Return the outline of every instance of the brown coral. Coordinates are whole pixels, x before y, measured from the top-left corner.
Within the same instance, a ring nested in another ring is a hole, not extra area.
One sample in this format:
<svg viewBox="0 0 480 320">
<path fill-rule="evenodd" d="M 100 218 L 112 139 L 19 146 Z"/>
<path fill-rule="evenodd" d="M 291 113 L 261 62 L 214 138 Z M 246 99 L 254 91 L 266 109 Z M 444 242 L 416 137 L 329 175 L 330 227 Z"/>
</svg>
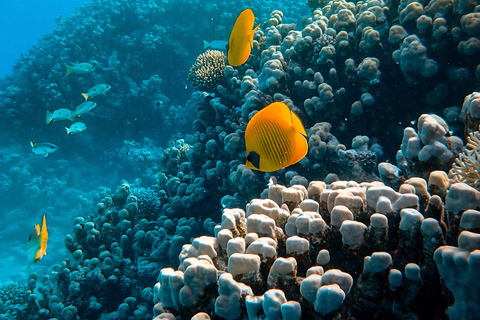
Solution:
<svg viewBox="0 0 480 320">
<path fill-rule="evenodd" d="M 226 57 L 223 52 L 216 50 L 207 50 L 206 52 L 198 56 L 196 61 L 190 69 L 188 76 L 188 80 L 192 83 L 193 87 L 199 90 L 211 92 L 215 91 L 217 87 L 225 82 L 224 70 L 226 66 Z"/>
<path fill-rule="evenodd" d="M 464 152 L 459 154 L 454 163 L 449 173 L 449 177 L 455 182 L 463 182 L 477 189 L 480 189 L 480 162 L 479 164 L 480 156 L 480 131 L 474 131 L 467 136 L 467 142 L 466 147 Z"/>
</svg>

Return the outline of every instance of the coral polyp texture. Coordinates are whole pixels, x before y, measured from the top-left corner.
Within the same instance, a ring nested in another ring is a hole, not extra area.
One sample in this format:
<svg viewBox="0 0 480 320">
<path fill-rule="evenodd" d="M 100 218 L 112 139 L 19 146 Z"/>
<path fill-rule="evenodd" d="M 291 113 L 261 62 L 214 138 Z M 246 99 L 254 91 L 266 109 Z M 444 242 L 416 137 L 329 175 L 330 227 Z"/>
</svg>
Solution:
<svg viewBox="0 0 480 320">
<path fill-rule="evenodd" d="M 266 199 L 253 199 L 245 208 L 225 209 L 221 221 L 214 229 L 215 236 L 195 238 L 191 244 L 184 245 L 180 254 L 178 271 L 167 267 L 160 271 L 159 282 L 154 286 L 155 318 L 188 319 L 200 311 L 208 313 L 211 318 L 240 319 L 268 319 L 274 317 L 282 319 L 400 319 L 408 315 L 424 319 L 447 319 L 447 309 L 451 319 L 477 319 L 473 311 L 480 296 L 478 281 L 473 280 L 478 270 L 479 234 L 474 233 L 480 225 L 480 192 L 456 182 L 450 186 L 438 186 L 434 179 L 438 172 L 427 181 L 421 178 L 411 178 L 395 190 L 381 182 L 336 181 L 328 185 L 321 181 L 311 181 L 308 186 L 294 185 L 287 187 L 278 184 L 268 187 Z M 453 293 L 453 297 L 446 291 L 442 278 Z M 464 297 L 464 289 L 468 289 L 469 295 Z"/>
<path fill-rule="evenodd" d="M 188 76 L 188 80 L 192 83 L 193 87 L 202 91 L 215 91 L 218 85 L 225 84 L 225 77 L 224 72 L 226 65 L 226 56 L 223 52 L 216 50 L 207 50 L 206 52 L 199 55 L 190 69 Z"/>
<path fill-rule="evenodd" d="M 463 182 L 477 189 L 480 189 L 480 131 L 476 131 L 469 134 L 464 152 L 459 154 L 454 163 L 449 173 L 450 176 L 453 181 Z"/>
</svg>

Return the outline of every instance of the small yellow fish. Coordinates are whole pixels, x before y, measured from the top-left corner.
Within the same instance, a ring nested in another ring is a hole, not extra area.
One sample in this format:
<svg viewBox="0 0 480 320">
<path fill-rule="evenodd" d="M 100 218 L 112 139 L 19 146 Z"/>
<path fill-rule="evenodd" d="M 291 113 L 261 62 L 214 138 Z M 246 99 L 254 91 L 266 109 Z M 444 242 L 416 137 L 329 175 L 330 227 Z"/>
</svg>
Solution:
<svg viewBox="0 0 480 320">
<path fill-rule="evenodd" d="M 255 33 L 259 26 L 258 24 L 253 31 L 252 29 L 254 25 L 255 17 L 251 9 L 246 9 L 241 12 L 236 21 L 234 25 L 230 34 L 228 45 L 227 53 L 228 63 L 233 66 L 238 66 L 244 64 L 247 60 L 251 52 L 253 45 L 253 38 Z"/>
<path fill-rule="evenodd" d="M 46 142 L 34 143 L 30 141 L 32 152 L 36 155 L 40 155 L 46 157 L 50 154 L 57 151 L 59 147 L 53 144 Z"/>
<path fill-rule="evenodd" d="M 266 172 L 272 172 L 296 163 L 302 159 L 307 154 L 308 148 L 307 135 L 301 121 L 295 113 L 285 104 L 281 102 L 274 102 L 255 114 L 249 122 L 246 129 L 245 137 L 247 157 L 246 166 L 248 168 Z"/>
<path fill-rule="evenodd" d="M 26 251 L 29 259 L 31 262 L 27 269 L 34 263 L 38 263 L 43 257 L 46 253 L 48 234 L 45 215 L 43 215 L 42 228 L 37 224 L 34 227 L 35 229 L 32 235 L 29 237 Z"/>
<path fill-rule="evenodd" d="M 66 73 L 67 77 L 70 73 L 77 74 L 87 74 L 92 72 L 96 69 L 95 68 L 92 64 L 83 62 L 85 63 L 77 63 L 72 66 L 70 66 L 66 64 Z"/>
<path fill-rule="evenodd" d="M 84 131 L 87 127 L 83 122 L 77 122 L 70 126 L 70 128 L 66 127 L 65 128 L 67 132 L 67 136 L 70 134 L 76 134 Z"/>
<path fill-rule="evenodd" d="M 110 90 L 111 86 L 106 84 L 99 84 L 89 89 L 87 93 L 82 93 L 82 96 L 87 100 L 90 98 L 92 98 L 99 95 L 105 95 L 108 90 Z"/>
<path fill-rule="evenodd" d="M 46 123 L 48 124 L 52 121 L 68 120 L 73 121 L 75 117 L 75 112 L 69 109 L 65 108 L 63 108 L 50 112 L 48 109 L 46 112 Z"/>
</svg>

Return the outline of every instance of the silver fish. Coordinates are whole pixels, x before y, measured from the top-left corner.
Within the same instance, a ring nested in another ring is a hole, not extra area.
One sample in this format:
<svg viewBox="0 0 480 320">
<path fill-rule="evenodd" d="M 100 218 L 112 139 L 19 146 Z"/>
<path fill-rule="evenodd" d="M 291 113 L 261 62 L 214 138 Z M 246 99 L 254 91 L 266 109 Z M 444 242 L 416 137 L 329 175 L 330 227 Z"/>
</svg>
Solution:
<svg viewBox="0 0 480 320">
<path fill-rule="evenodd" d="M 30 141 L 32 152 L 36 155 L 40 155 L 44 157 L 46 157 L 50 154 L 56 152 L 59 148 L 59 147 L 53 144 L 46 142 L 34 143 Z"/>
</svg>

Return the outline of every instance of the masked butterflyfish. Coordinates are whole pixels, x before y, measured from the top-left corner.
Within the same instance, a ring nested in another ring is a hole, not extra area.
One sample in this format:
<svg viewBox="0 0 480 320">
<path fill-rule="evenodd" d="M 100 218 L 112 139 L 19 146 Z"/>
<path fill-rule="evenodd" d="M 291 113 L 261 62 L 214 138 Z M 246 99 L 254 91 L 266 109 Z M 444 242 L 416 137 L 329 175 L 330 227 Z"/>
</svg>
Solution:
<svg viewBox="0 0 480 320">
<path fill-rule="evenodd" d="M 236 21 L 234 25 L 230 34 L 227 53 L 228 63 L 233 66 L 238 66 L 244 64 L 247 60 L 250 54 L 251 50 L 253 46 L 253 38 L 255 33 L 259 26 L 259 25 L 252 30 L 254 23 L 255 17 L 251 9 L 246 9 L 241 12 Z"/>
<path fill-rule="evenodd" d="M 70 66 L 66 64 L 66 75 L 69 75 L 70 73 L 77 74 L 87 74 L 92 72 L 96 69 L 95 68 L 92 64 L 84 62 L 85 63 L 76 63 L 72 66 Z"/>
<path fill-rule="evenodd" d="M 245 135 L 247 159 L 246 164 L 247 168 L 253 169 L 265 172 L 272 172 L 296 163 L 302 159 L 307 153 L 308 149 L 307 134 L 298 116 L 285 104 L 281 102 L 274 102 L 255 114 L 249 122 L 246 129 Z"/>
<path fill-rule="evenodd" d="M 59 148 L 59 147 L 53 144 L 46 142 L 34 143 L 30 141 L 32 152 L 36 155 L 40 155 L 46 157 L 50 154 L 56 152 Z"/>
<path fill-rule="evenodd" d="M 82 96 L 87 100 L 96 96 L 101 95 L 105 95 L 108 90 L 110 90 L 111 86 L 106 84 L 98 84 L 88 90 L 87 93 L 82 93 Z"/>
<path fill-rule="evenodd" d="M 51 112 L 48 109 L 46 112 L 46 122 L 48 125 L 51 121 L 55 121 L 68 120 L 73 121 L 76 115 L 75 112 L 69 109 L 65 108 L 62 108 Z"/>
<path fill-rule="evenodd" d="M 43 257 L 46 253 L 48 234 L 45 215 L 43 215 L 42 227 L 41 228 L 37 223 L 34 227 L 34 232 L 30 236 L 28 240 L 27 248 L 26 250 L 30 264 L 27 268 L 31 266 L 34 263 L 38 263 Z"/>
</svg>

